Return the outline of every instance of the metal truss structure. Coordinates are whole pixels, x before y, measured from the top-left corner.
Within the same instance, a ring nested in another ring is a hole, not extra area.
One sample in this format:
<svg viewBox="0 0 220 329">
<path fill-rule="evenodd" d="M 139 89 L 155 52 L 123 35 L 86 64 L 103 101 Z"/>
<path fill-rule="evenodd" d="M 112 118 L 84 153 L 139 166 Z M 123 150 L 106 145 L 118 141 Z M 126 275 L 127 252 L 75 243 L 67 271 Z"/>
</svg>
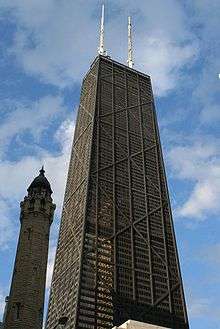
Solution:
<svg viewBox="0 0 220 329">
<path fill-rule="evenodd" d="M 150 77 L 116 62 L 107 57 L 97 56 L 83 82 L 79 109 L 69 169 L 60 231 L 51 290 L 46 329 L 53 329 L 60 323 L 64 323 L 65 328 L 84 329 L 108 329 L 121 324 L 130 319 L 176 329 L 189 329 L 172 218 L 160 142 Z"/>
</svg>

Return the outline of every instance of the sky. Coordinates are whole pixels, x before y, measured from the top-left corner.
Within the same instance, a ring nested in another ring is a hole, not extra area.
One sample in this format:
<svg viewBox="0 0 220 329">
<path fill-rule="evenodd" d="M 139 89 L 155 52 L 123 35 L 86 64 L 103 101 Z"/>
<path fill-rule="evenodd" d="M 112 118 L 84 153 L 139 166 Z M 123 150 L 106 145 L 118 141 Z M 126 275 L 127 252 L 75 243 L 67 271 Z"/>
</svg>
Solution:
<svg viewBox="0 0 220 329">
<path fill-rule="evenodd" d="M 220 80 L 217 76 L 220 72 L 220 40 L 219 36 L 220 0 L 106 0 L 106 13 L 105 40 L 108 53 L 113 59 L 125 63 L 127 58 L 127 16 L 132 15 L 133 29 L 135 69 L 150 75 L 152 79 L 173 213 L 190 324 L 191 329 L 220 329 L 220 201 Z M 26 194 L 26 190 L 40 168 L 44 164 L 47 176 L 51 183 L 54 201 L 57 205 L 56 214 L 51 230 L 47 280 L 47 296 L 49 291 L 64 191 L 82 79 L 97 53 L 99 22 L 102 1 L 95 0 L 0 0 L 0 217 L 0 317 L 4 307 L 4 297 L 8 296 L 20 226 L 19 217 L 19 204 Z"/>
</svg>

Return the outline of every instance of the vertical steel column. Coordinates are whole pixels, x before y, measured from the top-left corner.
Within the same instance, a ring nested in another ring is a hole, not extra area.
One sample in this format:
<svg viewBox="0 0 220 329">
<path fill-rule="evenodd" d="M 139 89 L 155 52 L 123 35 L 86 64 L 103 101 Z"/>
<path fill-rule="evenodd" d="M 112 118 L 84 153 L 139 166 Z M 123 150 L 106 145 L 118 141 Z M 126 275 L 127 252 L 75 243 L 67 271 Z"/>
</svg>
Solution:
<svg viewBox="0 0 220 329">
<path fill-rule="evenodd" d="M 127 144 L 128 152 L 127 150 L 128 160 L 128 170 L 129 190 L 129 202 L 130 214 L 129 218 L 131 223 L 131 245 L 132 265 L 132 280 L 133 286 L 133 299 L 136 300 L 136 284 L 135 265 L 134 242 L 134 237 L 133 218 L 133 209 L 132 190 L 131 172 L 130 153 L 130 145 L 129 126 L 129 120 L 128 105 L 129 107 L 128 100 L 128 91 L 127 74 L 125 69 L 124 73 L 125 79 L 125 99 L 126 105 L 125 103 L 126 110 L 127 138 Z"/>
<path fill-rule="evenodd" d="M 112 147 L 113 175 L 112 180 L 113 178 L 113 227 L 114 239 L 113 243 L 114 245 L 114 275 L 114 292 L 118 291 L 117 290 L 117 255 L 116 251 L 117 247 L 117 238 L 116 234 L 117 229 L 116 222 L 116 172 L 115 145 L 115 121 L 114 100 L 115 96 L 114 87 L 114 65 L 112 61 Z"/>
<path fill-rule="evenodd" d="M 76 298 L 77 299 L 76 304 L 77 305 L 76 310 L 76 314 L 75 318 L 74 327 L 75 329 L 78 320 L 79 310 L 79 304 L 81 287 L 81 283 L 82 269 L 84 254 L 85 234 L 86 222 L 85 217 L 86 219 L 86 214 L 88 201 L 89 191 L 89 184 L 91 180 L 91 170 L 92 150 L 92 146 L 93 144 L 91 140 L 91 145 L 89 159 L 89 166 L 87 179 L 86 194 L 86 200 L 84 210 L 84 217 L 83 215 L 84 221 L 83 220 L 82 239 L 81 250 L 80 254 L 81 256 L 79 260 L 79 283 L 78 292 Z M 95 104 L 94 115 L 92 121 L 92 135 L 91 137 L 93 141 L 94 135 L 94 128 L 95 124 L 96 112 L 97 100 L 100 93 L 98 92 L 100 87 L 99 74 L 100 76 L 100 57 L 98 60 L 98 65 L 96 79 L 96 99 Z"/>
<path fill-rule="evenodd" d="M 96 104 L 96 114 L 95 118 L 96 130 L 96 203 L 95 208 L 96 206 L 95 212 L 96 216 L 95 221 L 95 244 L 96 248 L 95 253 L 95 316 L 94 320 L 95 324 L 95 329 L 97 326 L 97 299 L 98 277 L 98 254 L 99 252 L 98 247 L 99 243 L 98 238 L 98 229 L 99 225 L 98 221 L 99 203 L 99 159 L 100 139 L 100 120 L 99 116 L 100 104 L 100 99 L 101 93 L 99 92 L 97 93 Z M 101 88 L 101 84 L 100 71 L 98 74 L 98 83 L 99 91 Z M 94 134 L 93 137 L 94 139 Z"/>
<path fill-rule="evenodd" d="M 146 161 L 144 147 L 144 142 L 143 123 L 143 119 L 141 102 L 140 91 L 140 87 L 139 76 L 137 73 L 138 89 L 138 100 L 139 114 L 141 126 L 141 140 L 142 156 L 143 162 L 142 162 L 144 174 L 145 202 L 146 207 L 147 227 L 148 248 L 149 261 L 150 277 L 151 300 L 151 304 L 154 305 L 154 289 L 153 280 L 152 261 L 151 244 L 150 225 L 148 212 L 149 214 L 148 205 L 148 196 L 147 191 L 148 193 L 147 186 L 147 174 L 145 165 Z"/>
<path fill-rule="evenodd" d="M 158 152 L 158 148 L 159 140 L 155 139 L 157 140 L 156 153 L 157 173 L 158 174 L 157 177 L 159 186 L 160 198 L 161 216 L 163 231 L 165 260 L 166 264 L 167 282 L 169 297 L 169 309 L 171 314 L 173 311 L 172 301 L 171 288 L 170 278 L 169 265 L 168 253 L 167 242 L 164 213 L 163 206 L 163 202 L 162 189 L 161 182 L 162 178 L 160 173 L 160 169 L 159 162 L 160 160 Z M 153 106 L 152 113 L 153 119 L 153 123 L 154 123 L 153 127 L 155 136 L 157 137 L 157 130 L 155 120 L 155 115 L 154 104 Z"/>
</svg>

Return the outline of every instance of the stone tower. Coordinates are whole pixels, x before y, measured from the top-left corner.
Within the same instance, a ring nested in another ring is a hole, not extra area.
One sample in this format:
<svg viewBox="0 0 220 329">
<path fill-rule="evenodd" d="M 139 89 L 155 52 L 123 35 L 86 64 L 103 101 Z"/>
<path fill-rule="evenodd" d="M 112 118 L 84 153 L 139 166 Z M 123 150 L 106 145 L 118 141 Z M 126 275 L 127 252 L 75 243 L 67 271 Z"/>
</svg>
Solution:
<svg viewBox="0 0 220 329">
<path fill-rule="evenodd" d="M 21 203 L 21 213 L 20 218 L 21 226 L 13 274 L 10 293 L 8 303 L 4 324 L 4 329 L 42 329 L 45 289 L 46 273 L 48 254 L 49 234 L 55 208 L 51 197 L 52 191 L 49 183 L 47 179 L 44 175 L 44 169 L 42 168 L 38 177 L 36 177 L 27 190 L 28 194 Z"/>
</svg>

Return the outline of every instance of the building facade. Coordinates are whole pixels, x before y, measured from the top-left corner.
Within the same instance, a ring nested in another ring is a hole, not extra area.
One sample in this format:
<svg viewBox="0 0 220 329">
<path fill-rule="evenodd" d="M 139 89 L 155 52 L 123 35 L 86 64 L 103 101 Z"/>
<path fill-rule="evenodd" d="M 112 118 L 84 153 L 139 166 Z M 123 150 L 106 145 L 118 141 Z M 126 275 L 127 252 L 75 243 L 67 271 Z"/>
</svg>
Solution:
<svg viewBox="0 0 220 329">
<path fill-rule="evenodd" d="M 55 208 L 51 197 L 52 191 L 49 183 L 45 176 L 42 168 L 38 177 L 36 177 L 28 189 L 28 194 L 21 203 L 21 214 L 20 216 L 21 226 L 17 250 L 11 286 L 10 294 L 7 301 L 3 323 L 3 329 L 41 329 L 43 324 L 43 318 L 45 287 L 47 262 L 50 226 L 53 220 L 53 216 Z"/>
<path fill-rule="evenodd" d="M 110 329 L 115 326 L 119 326 L 130 319 L 159 326 L 177 329 L 188 329 L 188 323 L 178 257 L 162 154 L 150 77 L 116 62 L 105 56 L 97 56 L 83 82 L 65 195 L 62 218 L 51 289 L 46 328 L 53 329 L 62 322 L 65 328 L 84 329 Z"/>
</svg>

